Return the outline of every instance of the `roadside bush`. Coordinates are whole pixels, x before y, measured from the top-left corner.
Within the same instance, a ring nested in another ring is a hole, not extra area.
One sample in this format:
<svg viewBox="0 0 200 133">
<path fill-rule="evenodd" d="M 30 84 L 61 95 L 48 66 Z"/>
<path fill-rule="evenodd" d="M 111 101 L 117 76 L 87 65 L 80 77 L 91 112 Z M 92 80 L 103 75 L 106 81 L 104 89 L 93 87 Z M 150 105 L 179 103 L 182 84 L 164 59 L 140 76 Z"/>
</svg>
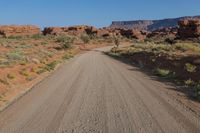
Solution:
<svg viewBox="0 0 200 133">
<path fill-rule="evenodd" d="M 36 70 L 36 72 L 37 74 L 41 74 L 47 71 L 46 67 L 38 67 Z"/>
<path fill-rule="evenodd" d="M 54 70 L 56 66 L 61 62 L 59 61 L 54 61 L 46 65 L 45 69 L 48 71 Z"/>
<path fill-rule="evenodd" d="M 166 77 L 172 72 L 170 70 L 157 68 L 155 71 L 155 74 L 162 77 Z"/>
<path fill-rule="evenodd" d="M 67 36 L 60 36 L 56 39 L 56 43 L 57 42 L 60 44 L 63 49 L 67 49 L 72 47 L 72 45 L 74 42 L 74 38 Z"/>
<path fill-rule="evenodd" d="M 28 70 L 24 69 L 23 69 L 19 72 L 22 76 L 23 76 L 27 77 L 31 75 L 29 73 Z"/>
<path fill-rule="evenodd" d="M 185 69 L 189 72 L 191 73 L 196 72 L 197 65 L 196 67 L 195 65 L 188 63 L 185 64 Z"/>
<path fill-rule="evenodd" d="M 74 57 L 73 56 L 71 53 L 66 53 L 62 58 L 63 60 L 67 60 Z"/>
<path fill-rule="evenodd" d="M 187 80 L 184 81 L 184 82 L 186 86 L 191 87 L 189 86 L 194 86 L 195 84 L 195 82 L 193 80 L 189 79 Z"/>
<path fill-rule="evenodd" d="M 88 44 L 90 41 L 90 37 L 87 35 L 81 35 L 80 39 L 86 44 Z"/>
</svg>

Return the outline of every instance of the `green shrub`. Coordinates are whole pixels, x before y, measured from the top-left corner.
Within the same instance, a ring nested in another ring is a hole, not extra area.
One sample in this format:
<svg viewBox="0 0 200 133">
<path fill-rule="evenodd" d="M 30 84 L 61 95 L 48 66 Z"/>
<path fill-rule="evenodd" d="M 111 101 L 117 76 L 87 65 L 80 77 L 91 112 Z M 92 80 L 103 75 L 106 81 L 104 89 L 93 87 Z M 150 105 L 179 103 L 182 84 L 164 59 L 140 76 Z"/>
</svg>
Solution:
<svg viewBox="0 0 200 133">
<path fill-rule="evenodd" d="M 37 74 L 41 74 L 47 71 L 46 67 L 42 67 L 44 68 L 38 68 L 36 71 Z"/>
<path fill-rule="evenodd" d="M 90 37 L 87 35 L 81 35 L 80 39 L 86 44 L 88 44 L 90 41 Z"/>
<path fill-rule="evenodd" d="M 193 80 L 189 79 L 185 81 L 184 82 L 186 86 L 194 86 L 195 82 Z"/>
<path fill-rule="evenodd" d="M 172 72 L 170 70 L 157 68 L 155 71 L 155 74 L 162 77 L 166 77 Z"/>
<path fill-rule="evenodd" d="M 185 68 L 188 72 L 192 73 L 196 72 L 197 65 L 196 67 L 195 65 L 188 63 L 185 64 Z"/>
<path fill-rule="evenodd" d="M 46 65 L 45 69 L 48 71 L 54 70 L 56 66 L 61 62 L 59 61 L 54 61 Z"/>
<path fill-rule="evenodd" d="M 56 43 L 57 41 L 61 46 L 63 49 L 67 49 L 72 47 L 72 45 L 74 42 L 74 38 L 73 37 L 65 36 L 60 36 L 56 39 Z"/>
<path fill-rule="evenodd" d="M 62 58 L 63 60 L 67 60 L 74 57 L 73 56 L 71 53 L 66 53 Z"/>
<path fill-rule="evenodd" d="M 19 73 L 23 76 L 27 77 L 31 75 L 30 74 L 26 69 L 22 69 Z"/>
</svg>

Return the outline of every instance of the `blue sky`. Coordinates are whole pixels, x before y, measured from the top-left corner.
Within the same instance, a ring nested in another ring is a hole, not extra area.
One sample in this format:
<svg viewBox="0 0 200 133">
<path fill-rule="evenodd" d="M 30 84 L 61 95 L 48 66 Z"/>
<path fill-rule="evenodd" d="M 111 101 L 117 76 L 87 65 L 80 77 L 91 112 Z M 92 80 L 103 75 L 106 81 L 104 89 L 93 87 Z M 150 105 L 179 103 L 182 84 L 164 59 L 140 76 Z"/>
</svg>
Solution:
<svg viewBox="0 0 200 133">
<path fill-rule="evenodd" d="M 0 6 L 1 4 L 0 13 L 0 24 L 29 24 L 38 25 L 42 27 L 47 26 L 64 26 L 84 24 L 87 25 L 93 25 L 99 27 L 110 25 L 112 20 L 126 20 L 149 19 L 153 19 L 170 18 L 182 16 L 193 15 L 200 15 L 200 0 L 0 0 Z"/>
</svg>

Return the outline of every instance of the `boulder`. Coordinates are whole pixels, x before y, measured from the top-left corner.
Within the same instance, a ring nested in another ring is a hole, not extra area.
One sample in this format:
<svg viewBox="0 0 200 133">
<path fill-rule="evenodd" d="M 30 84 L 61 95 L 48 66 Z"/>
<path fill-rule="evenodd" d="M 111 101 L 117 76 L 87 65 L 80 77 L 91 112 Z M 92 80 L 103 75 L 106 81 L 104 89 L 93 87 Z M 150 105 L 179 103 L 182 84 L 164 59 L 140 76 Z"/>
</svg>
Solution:
<svg viewBox="0 0 200 133">
<path fill-rule="evenodd" d="M 193 19 L 189 20 L 180 20 L 178 23 L 179 27 L 177 36 L 182 39 L 195 38 L 196 38 L 200 37 L 200 19 L 196 19 L 192 20 Z"/>
<path fill-rule="evenodd" d="M 108 30 L 104 28 L 100 29 L 97 31 L 97 36 L 100 37 L 110 37 L 111 36 L 111 32 Z"/>
<path fill-rule="evenodd" d="M 11 26 L 5 25 L 7 26 L 0 26 L 0 35 L 4 37 L 15 36 L 30 36 L 38 34 L 42 33 L 40 31 L 40 29 L 38 26 L 26 25 L 20 25 L 22 26 L 18 25 L 9 25 Z"/>
<path fill-rule="evenodd" d="M 83 35 L 81 34 L 95 35 L 97 34 L 98 29 L 92 26 L 72 26 L 74 27 L 69 27 L 67 32 L 70 34 L 75 35 Z"/>
<path fill-rule="evenodd" d="M 67 33 L 65 32 L 69 29 L 66 27 L 46 27 L 45 29 L 44 27 L 43 34 L 45 35 L 49 35 L 47 34 L 52 35 L 62 35 Z"/>
<path fill-rule="evenodd" d="M 132 29 L 134 30 L 131 30 L 127 29 L 129 30 L 125 29 L 121 29 L 120 34 L 121 32 L 121 35 L 126 37 L 129 38 L 134 38 L 140 40 L 144 40 L 146 37 L 146 32 L 137 30 Z"/>
<path fill-rule="evenodd" d="M 175 38 L 178 30 L 176 27 L 170 27 L 168 28 L 164 28 L 153 31 L 149 33 L 148 32 L 147 38 L 153 38 L 166 37 L 170 37 Z"/>
</svg>

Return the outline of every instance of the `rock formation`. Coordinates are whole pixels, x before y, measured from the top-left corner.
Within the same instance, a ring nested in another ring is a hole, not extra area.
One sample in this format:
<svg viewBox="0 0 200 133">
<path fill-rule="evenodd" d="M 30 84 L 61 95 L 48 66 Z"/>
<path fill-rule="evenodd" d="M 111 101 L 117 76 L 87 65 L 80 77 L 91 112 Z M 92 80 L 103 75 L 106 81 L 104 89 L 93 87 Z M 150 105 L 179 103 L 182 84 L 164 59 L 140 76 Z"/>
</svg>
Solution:
<svg viewBox="0 0 200 133">
<path fill-rule="evenodd" d="M 16 25 L 13 25 L 9 26 L 0 26 L 0 36 L 6 37 L 13 36 L 31 36 L 36 34 L 40 34 L 40 28 L 36 26 L 28 25 L 24 25 L 20 26 Z"/>
<path fill-rule="evenodd" d="M 170 27 L 169 28 L 165 28 L 156 30 L 151 32 L 147 35 L 147 38 L 151 38 L 166 37 L 175 38 L 178 30 L 177 26 L 176 28 Z"/>
<path fill-rule="evenodd" d="M 185 19 L 187 20 L 182 20 L 178 22 L 179 26 L 178 32 L 177 36 L 182 39 L 193 38 L 195 38 L 200 37 L 200 19 L 189 20 Z"/>
<path fill-rule="evenodd" d="M 134 30 L 131 30 L 121 29 L 121 32 L 120 32 L 122 36 L 129 38 L 134 38 L 140 40 L 144 40 L 146 36 L 145 34 L 146 33 L 138 30 L 132 29 Z"/>
<path fill-rule="evenodd" d="M 45 29 L 44 27 L 43 34 L 45 35 L 49 35 L 47 34 L 52 35 L 59 35 L 66 34 L 66 31 L 69 29 L 66 27 L 46 27 Z"/>
<path fill-rule="evenodd" d="M 129 38 L 133 38 L 141 40 L 144 40 L 146 36 L 146 32 L 137 30 L 131 30 L 115 28 L 106 28 L 106 27 L 98 29 L 94 27 L 90 26 L 74 26 L 70 27 L 48 27 L 44 29 L 43 34 L 46 35 L 50 34 L 51 35 L 72 35 L 79 36 L 83 34 L 92 35 L 99 37 L 106 37 L 121 36 Z"/>
<path fill-rule="evenodd" d="M 97 34 L 97 29 L 95 27 L 89 26 L 74 26 L 70 27 L 48 27 L 44 28 L 43 33 L 45 35 L 49 34 L 52 35 L 79 35 L 86 34 L 90 35 Z"/>
</svg>

